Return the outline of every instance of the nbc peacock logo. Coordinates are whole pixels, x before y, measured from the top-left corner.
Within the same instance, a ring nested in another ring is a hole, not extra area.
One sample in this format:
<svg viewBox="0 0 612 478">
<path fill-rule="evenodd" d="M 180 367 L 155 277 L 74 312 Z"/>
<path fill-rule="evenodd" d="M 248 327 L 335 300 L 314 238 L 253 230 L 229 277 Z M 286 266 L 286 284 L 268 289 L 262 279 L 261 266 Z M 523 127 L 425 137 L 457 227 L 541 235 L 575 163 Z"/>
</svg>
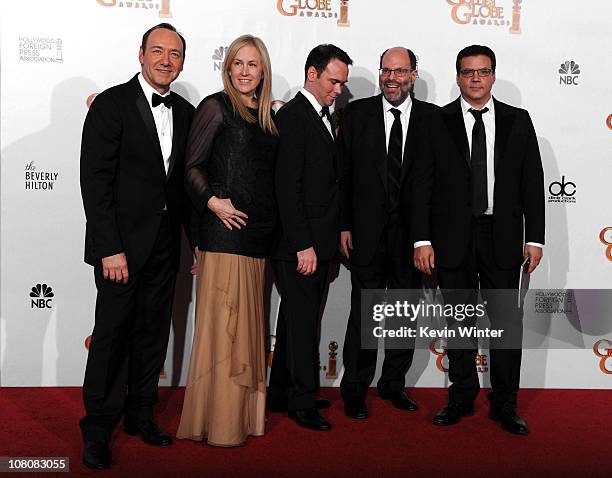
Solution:
<svg viewBox="0 0 612 478">
<path fill-rule="evenodd" d="M 51 302 L 55 294 L 54 293 L 52 287 L 44 283 L 39 283 L 31 288 L 29 295 L 31 299 L 31 308 L 36 308 L 40 309 L 51 308 L 52 306 Z"/>
<path fill-rule="evenodd" d="M 560 67 L 558 71 L 560 75 L 560 84 L 565 85 L 578 85 L 577 79 L 581 72 L 580 68 L 578 63 L 573 60 L 569 61 L 566 61 L 560 65 Z"/>
<path fill-rule="evenodd" d="M 221 71 L 223 66 L 223 62 L 228 50 L 228 46 L 220 46 L 214 49 L 212 56 L 213 64 L 213 71 Z"/>
</svg>

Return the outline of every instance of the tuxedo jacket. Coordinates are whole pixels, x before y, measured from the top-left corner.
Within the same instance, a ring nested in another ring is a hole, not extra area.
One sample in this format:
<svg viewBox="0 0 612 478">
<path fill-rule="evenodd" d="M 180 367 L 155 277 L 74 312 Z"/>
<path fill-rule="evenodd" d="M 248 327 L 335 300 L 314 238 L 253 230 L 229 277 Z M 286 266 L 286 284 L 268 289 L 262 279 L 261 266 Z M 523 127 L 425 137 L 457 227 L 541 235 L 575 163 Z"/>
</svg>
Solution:
<svg viewBox="0 0 612 478">
<path fill-rule="evenodd" d="M 136 75 L 135 76 L 128 82 L 111 88 L 97 95 L 90 108 L 84 123 L 81 146 L 80 173 L 81 190 L 86 218 L 85 261 L 92 265 L 100 265 L 101 258 L 122 252 L 126 254 L 130 273 L 138 271 L 146 261 L 154 245 L 163 215 L 167 214 L 171 240 L 173 264 L 178 267 L 180 244 L 180 220 L 189 218 L 184 191 L 184 155 L 186 142 L 194 107 L 176 93 L 171 93 L 174 99 L 172 108 L 173 122 L 173 140 L 168 172 L 166 173 L 159 141 L 152 112 Z"/>
<path fill-rule="evenodd" d="M 281 108 L 276 116 L 279 135 L 278 152 L 275 173 L 275 185 L 281 225 L 280 232 L 272 257 L 279 260 L 297 260 L 296 253 L 313 246 L 319 260 L 329 260 L 336 254 L 339 238 L 339 182 L 337 145 L 322 120 L 306 97 L 298 92 L 295 97 Z"/>
<path fill-rule="evenodd" d="M 341 160 L 341 230 L 352 232 L 353 246 L 351 262 L 361 265 L 368 265 L 381 243 L 381 238 L 389 219 L 389 212 L 387 186 L 387 174 L 388 164 L 384 112 L 381 93 L 376 96 L 351 102 L 343 112 L 340 134 Z M 400 201 L 399 208 L 407 211 L 409 196 L 401 191 L 408 188 L 408 178 L 412 168 L 414 149 L 422 122 L 427 115 L 438 109 L 437 105 L 413 99 L 403 152 L 400 188 Z M 407 223 L 404 216 L 400 216 L 400 240 L 406 244 L 406 255 L 411 257 L 410 242 Z"/>
<path fill-rule="evenodd" d="M 471 208 L 470 159 L 469 145 L 459 98 L 431 116 L 418 147 L 412 184 L 411 231 L 413 241 L 428 240 L 432 242 L 437 265 L 449 268 L 459 267 L 471 242 L 473 218 Z M 503 269 L 518 268 L 523 259 L 523 247 L 525 242 L 536 242 L 544 245 L 545 210 L 543 172 L 536 134 L 531 120 L 527 111 L 503 103 L 494 99 L 495 118 L 494 169 L 495 175 L 493 199 L 492 237 L 494 256 L 497 266 Z"/>
</svg>

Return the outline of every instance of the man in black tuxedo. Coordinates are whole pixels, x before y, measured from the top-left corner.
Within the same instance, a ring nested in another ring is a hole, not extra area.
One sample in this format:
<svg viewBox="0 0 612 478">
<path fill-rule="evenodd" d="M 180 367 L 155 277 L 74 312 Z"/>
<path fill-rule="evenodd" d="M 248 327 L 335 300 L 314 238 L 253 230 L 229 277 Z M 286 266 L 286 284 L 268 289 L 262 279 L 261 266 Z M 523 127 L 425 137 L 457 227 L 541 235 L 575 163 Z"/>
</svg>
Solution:
<svg viewBox="0 0 612 478">
<path fill-rule="evenodd" d="M 363 289 L 418 289 L 421 285 L 421 273 L 412 266 L 412 244 L 409 238 L 407 221 L 401 211 L 408 209 L 406 189 L 419 127 L 424 117 L 436 109 L 435 105 L 413 98 L 413 88 L 418 75 L 416 57 L 410 49 L 396 47 L 385 51 L 380 57 L 379 80 L 381 94 L 350 103 L 344 112 L 340 135 L 342 165 L 341 252 L 350 262 L 352 290 L 351 295 L 351 309 L 344 344 L 343 355 L 344 371 L 341 386 L 347 416 L 359 419 L 367 418 L 368 414 L 365 398 L 368 388 L 374 377 L 376 366 L 377 350 L 361 348 L 361 293 Z M 405 376 L 411 364 L 414 348 L 396 349 L 387 348 L 381 374 L 377 386 L 379 396 L 402 410 L 415 411 L 419 407 L 405 392 Z"/>
<path fill-rule="evenodd" d="M 106 468 L 110 466 L 109 444 L 113 430 L 123 414 L 125 431 L 130 434 L 140 434 L 146 443 L 160 446 L 170 444 L 172 439 L 153 422 L 153 409 L 159 376 L 166 354 L 175 281 L 179 260 L 182 218 L 187 217 L 183 188 L 185 146 L 194 107 L 168 88 L 183 69 L 185 41 L 171 24 L 159 24 L 144 34 L 139 55 L 141 72 L 126 83 L 111 88 L 96 96 L 84 123 L 81 148 L 80 181 L 86 219 L 85 261 L 93 266 L 97 292 L 95 324 L 89 349 L 83 392 L 86 414 L 80 422 L 84 443 L 83 463 L 92 468 Z"/>
<path fill-rule="evenodd" d="M 522 325 L 522 311 L 517 308 L 516 295 L 494 293 L 495 289 L 518 289 L 522 261 L 528 260 L 527 272 L 532 273 L 541 261 L 545 227 L 543 171 L 535 131 L 528 112 L 505 104 L 490 96 L 495 79 L 496 60 L 492 49 L 474 44 L 459 52 L 456 62 L 457 82 L 462 96 L 433 115 L 419 146 L 415 164 L 411 233 L 415 243 L 414 264 L 427 275 L 436 267 L 438 281 L 445 297 L 451 304 L 459 298 L 473 304 L 480 287 L 493 328 L 509 328 L 516 336 L 513 346 L 490 349 L 490 374 L 492 390 L 489 396 L 491 418 L 501 422 L 504 429 L 515 434 L 528 434 L 527 424 L 516 412 L 520 376 Z M 473 403 L 479 391 L 479 381 L 475 366 L 476 348 L 449 349 L 449 404 L 434 417 L 434 425 L 450 425 L 473 413 Z"/>
<path fill-rule="evenodd" d="M 281 301 L 276 333 L 277 337 L 270 381 L 270 402 L 286 402 L 291 416 L 303 427 L 320 431 L 331 430 L 331 424 L 323 419 L 318 410 L 315 395 L 318 388 L 318 335 L 320 311 L 324 306 L 324 298 L 330 261 L 337 251 L 338 245 L 340 198 L 338 157 L 334 121 L 329 110 L 343 90 L 352 60 L 344 51 L 333 45 L 319 45 L 312 50 L 306 59 L 304 87 L 278 113 L 279 146 L 276 170 L 276 190 L 281 222 L 281 229 L 272 264 Z"/>
</svg>

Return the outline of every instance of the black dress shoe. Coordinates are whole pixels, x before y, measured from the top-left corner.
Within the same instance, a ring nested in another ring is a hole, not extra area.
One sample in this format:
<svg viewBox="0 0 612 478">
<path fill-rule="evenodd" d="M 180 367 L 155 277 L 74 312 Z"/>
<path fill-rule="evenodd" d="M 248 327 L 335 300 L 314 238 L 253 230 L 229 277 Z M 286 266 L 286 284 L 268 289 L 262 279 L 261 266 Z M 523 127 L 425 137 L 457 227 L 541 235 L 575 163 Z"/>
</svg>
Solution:
<svg viewBox="0 0 612 478">
<path fill-rule="evenodd" d="M 111 464 L 111 456 L 109 448 L 107 444 L 103 442 L 88 441 L 84 442 L 83 457 L 83 464 L 88 467 L 94 469 L 103 469 L 110 468 Z"/>
<path fill-rule="evenodd" d="M 317 408 L 305 409 L 297 410 L 292 414 L 289 415 L 295 420 L 297 424 L 305 428 L 317 431 L 331 431 L 332 425 L 321 416 Z"/>
<path fill-rule="evenodd" d="M 172 439 L 166 432 L 162 431 L 154 421 L 151 420 L 140 423 L 139 425 L 124 424 L 124 430 L 127 434 L 135 436 L 136 435 L 140 435 L 145 443 L 155 446 L 166 446 L 172 444 Z"/>
<path fill-rule="evenodd" d="M 502 427 L 504 430 L 517 435 L 526 435 L 530 432 L 525 421 L 517 414 L 514 406 L 507 406 L 499 410 L 490 409 L 489 418 L 495 421 L 501 422 Z"/>
<path fill-rule="evenodd" d="M 433 420 L 433 424 L 441 426 L 453 425 L 458 423 L 461 417 L 466 417 L 474 415 L 474 409 L 473 404 L 465 405 L 453 403 L 450 403 L 435 415 Z"/>
<path fill-rule="evenodd" d="M 282 404 L 280 403 L 269 402 L 267 407 L 270 412 L 277 413 L 283 413 L 288 411 L 287 403 Z M 326 399 L 320 398 L 315 400 L 315 404 L 317 409 L 325 409 L 331 407 L 331 402 Z M 295 412 L 288 412 L 292 414 Z"/>
<path fill-rule="evenodd" d="M 368 413 L 367 406 L 363 398 L 348 398 L 344 400 L 344 407 L 345 415 L 351 418 L 358 419 L 364 419 L 368 418 Z"/>
<path fill-rule="evenodd" d="M 410 411 L 414 411 L 418 410 L 418 406 L 416 402 L 411 398 L 408 395 L 404 390 L 399 392 L 394 392 L 386 394 L 380 394 L 379 392 L 379 397 L 385 400 L 391 401 L 394 407 L 403 410 Z"/>
</svg>

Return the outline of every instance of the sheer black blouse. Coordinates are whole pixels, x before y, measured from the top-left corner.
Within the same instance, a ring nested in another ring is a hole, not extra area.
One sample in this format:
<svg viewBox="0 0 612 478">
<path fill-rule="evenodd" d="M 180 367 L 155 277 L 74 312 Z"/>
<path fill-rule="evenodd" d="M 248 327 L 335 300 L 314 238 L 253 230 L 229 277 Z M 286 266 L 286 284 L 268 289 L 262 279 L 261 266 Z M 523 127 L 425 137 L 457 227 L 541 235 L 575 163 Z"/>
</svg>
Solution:
<svg viewBox="0 0 612 478">
<path fill-rule="evenodd" d="M 277 222 L 277 211 L 274 192 L 274 171 L 277 143 L 277 137 L 262 130 L 258 123 L 251 124 L 243 120 L 233 109 L 228 96 L 223 92 L 218 92 L 204 99 L 198 106 L 191 127 L 186 156 L 186 189 L 198 214 L 196 233 L 196 242 L 200 250 L 230 253 L 259 258 L 268 257 Z M 235 208 L 247 214 L 246 227 L 229 231 L 218 217 L 206 206 L 212 196 L 231 199 Z M 254 116 L 258 114 L 257 110 L 251 110 Z"/>
</svg>

